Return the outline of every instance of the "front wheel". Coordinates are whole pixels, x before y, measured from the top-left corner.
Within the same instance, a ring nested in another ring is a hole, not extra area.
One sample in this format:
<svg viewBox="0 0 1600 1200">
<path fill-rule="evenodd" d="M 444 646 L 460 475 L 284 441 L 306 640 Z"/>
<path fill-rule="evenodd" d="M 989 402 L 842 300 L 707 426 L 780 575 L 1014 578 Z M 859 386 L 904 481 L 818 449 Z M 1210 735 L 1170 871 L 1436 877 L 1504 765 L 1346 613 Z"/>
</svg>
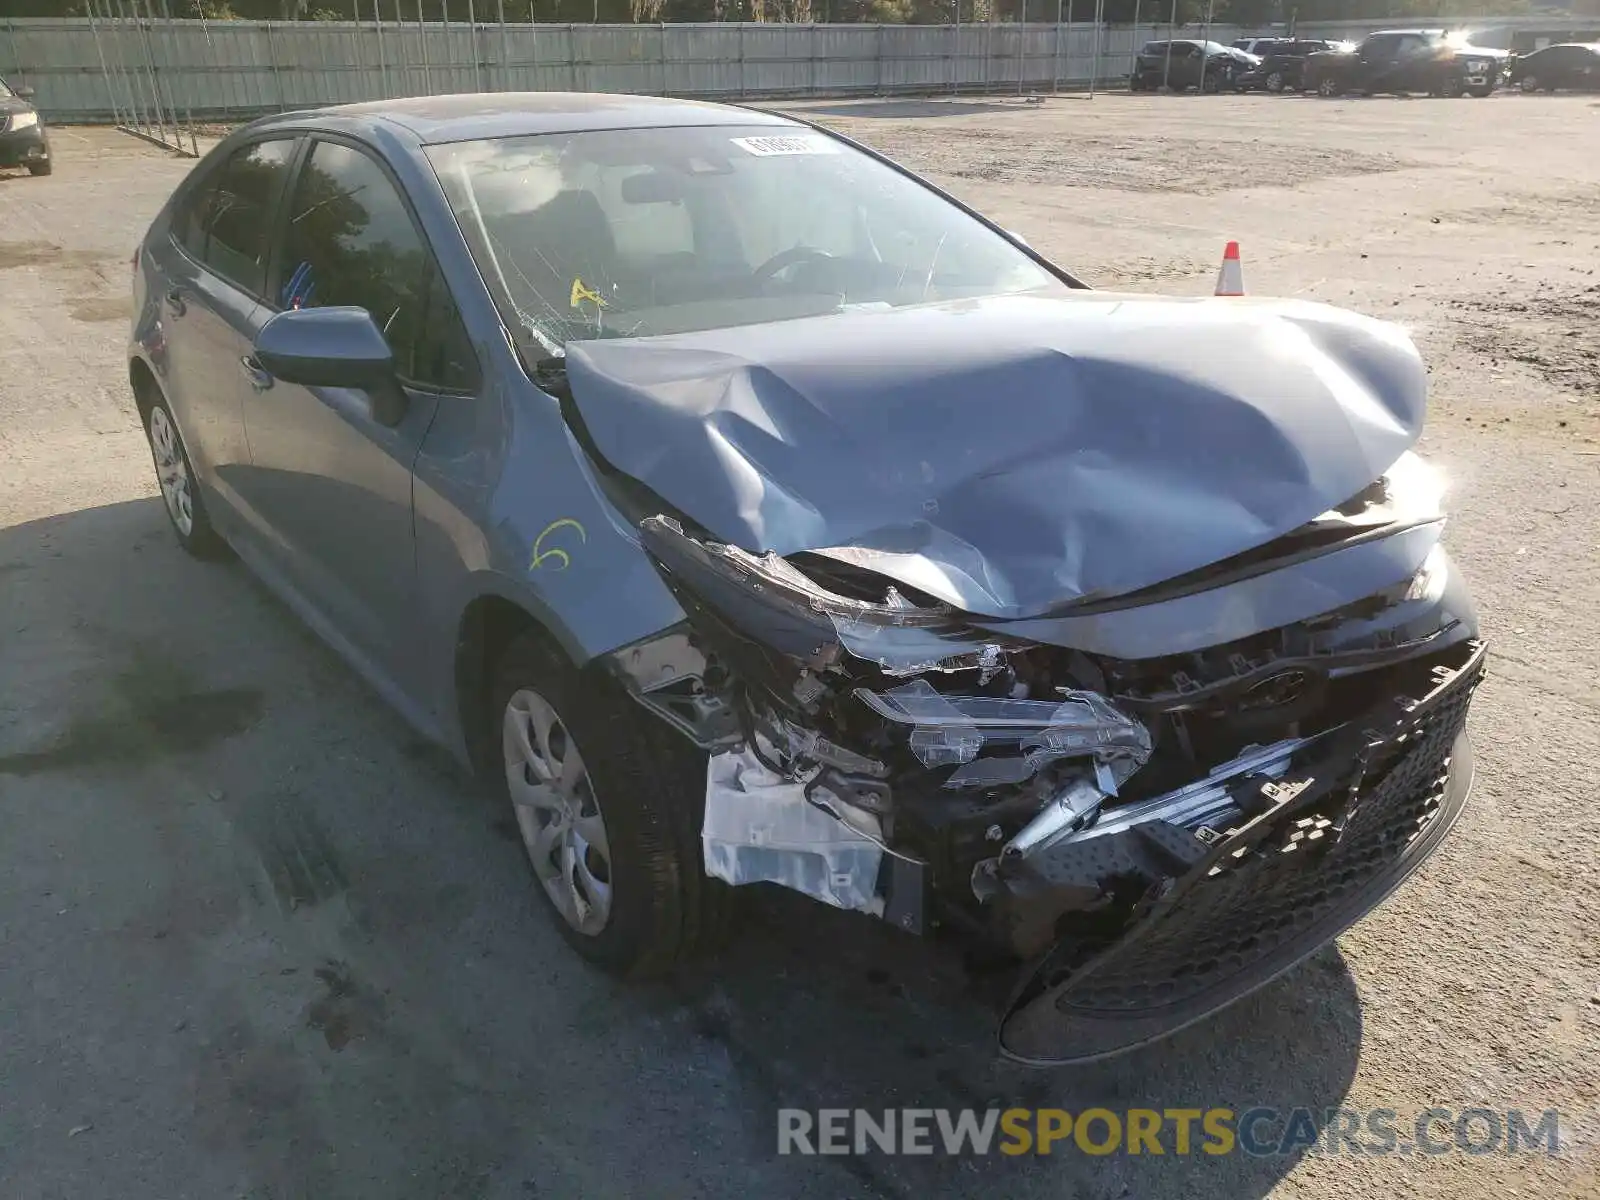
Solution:
<svg viewBox="0 0 1600 1200">
<path fill-rule="evenodd" d="M 1492 86 L 1470 88 L 1466 90 L 1467 94 L 1472 97 L 1482 99 L 1490 96 L 1493 90 Z"/>
<path fill-rule="evenodd" d="M 31 162 L 27 164 L 27 168 L 31 176 L 39 177 L 51 175 L 53 170 L 53 163 L 48 159 L 41 162 Z"/>
<path fill-rule="evenodd" d="M 528 634 L 511 643 L 496 673 L 487 715 L 498 724 L 492 732 L 503 753 L 503 773 L 493 781 L 513 813 L 534 879 L 560 934 L 581 956 L 623 977 L 644 978 L 662 974 L 719 936 L 726 923 L 726 886 L 705 876 L 698 845 L 705 781 L 705 757 L 658 719 L 631 701 L 609 677 L 578 671 L 537 635 Z"/>
<path fill-rule="evenodd" d="M 1342 89 L 1335 79 L 1328 77 L 1319 80 L 1316 91 L 1319 96 L 1325 98 L 1335 98 L 1342 94 Z"/>
<path fill-rule="evenodd" d="M 1266 91 L 1279 94 L 1285 90 L 1286 83 L 1283 73 L 1279 71 L 1272 71 L 1266 77 L 1264 83 Z"/>
</svg>

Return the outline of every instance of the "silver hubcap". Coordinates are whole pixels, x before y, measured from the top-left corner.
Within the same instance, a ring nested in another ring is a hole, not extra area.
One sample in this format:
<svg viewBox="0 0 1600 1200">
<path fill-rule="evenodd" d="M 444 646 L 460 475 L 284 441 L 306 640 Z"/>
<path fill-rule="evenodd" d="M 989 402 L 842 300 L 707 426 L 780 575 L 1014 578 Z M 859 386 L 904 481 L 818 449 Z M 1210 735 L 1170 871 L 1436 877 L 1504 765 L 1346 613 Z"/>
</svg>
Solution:
<svg viewBox="0 0 1600 1200">
<path fill-rule="evenodd" d="M 151 409 L 149 432 L 154 460 L 166 508 L 173 523 L 185 537 L 193 532 L 193 506 L 189 477 L 178 435 L 165 407 L 157 406 Z"/>
<path fill-rule="evenodd" d="M 524 689 L 512 695 L 503 717 L 503 747 L 507 781 L 521 835 L 535 873 L 558 912 L 576 930 L 590 936 L 599 934 L 608 923 L 612 899 L 612 866 L 606 829 L 584 761 L 564 724 L 550 704 L 535 691 Z"/>
</svg>

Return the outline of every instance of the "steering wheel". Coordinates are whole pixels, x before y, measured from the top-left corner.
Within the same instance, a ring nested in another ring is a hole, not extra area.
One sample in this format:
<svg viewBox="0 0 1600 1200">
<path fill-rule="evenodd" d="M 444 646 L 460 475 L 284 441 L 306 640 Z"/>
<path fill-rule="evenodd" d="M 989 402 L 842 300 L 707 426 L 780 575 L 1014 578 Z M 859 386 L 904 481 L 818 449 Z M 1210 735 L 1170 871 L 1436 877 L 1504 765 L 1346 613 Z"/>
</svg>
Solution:
<svg viewBox="0 0 1600 1200">
<path fill-rule="evenodd" d="M 752 279 L 758 284 L 763 286 L 772 280 L 777 274 L 790 267 L 804 262 L 821 261 L 831 261 L 834 256 L 818 249 L 802 246 L 797 246 L 774 254 L 752 271 Z"/>
</svg>

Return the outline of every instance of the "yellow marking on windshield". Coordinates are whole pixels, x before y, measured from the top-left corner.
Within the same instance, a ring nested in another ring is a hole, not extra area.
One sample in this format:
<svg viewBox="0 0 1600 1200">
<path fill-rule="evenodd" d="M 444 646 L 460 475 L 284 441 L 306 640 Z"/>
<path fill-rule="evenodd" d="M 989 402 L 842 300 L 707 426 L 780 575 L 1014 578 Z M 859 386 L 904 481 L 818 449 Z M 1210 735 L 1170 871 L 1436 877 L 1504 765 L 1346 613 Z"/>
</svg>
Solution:
<svg viewBox="0 0 1600 1200">
<path fill-rule="evenodd" d="M 570 308 L 579 309 L 583 301 L 590 301 L 602 308 L 607 306 L 606 300 L 598 293 L 591 289 L 582 281 L 581 277 L 575 277 L 572 283 L 569 301 Z"/>
</svg>

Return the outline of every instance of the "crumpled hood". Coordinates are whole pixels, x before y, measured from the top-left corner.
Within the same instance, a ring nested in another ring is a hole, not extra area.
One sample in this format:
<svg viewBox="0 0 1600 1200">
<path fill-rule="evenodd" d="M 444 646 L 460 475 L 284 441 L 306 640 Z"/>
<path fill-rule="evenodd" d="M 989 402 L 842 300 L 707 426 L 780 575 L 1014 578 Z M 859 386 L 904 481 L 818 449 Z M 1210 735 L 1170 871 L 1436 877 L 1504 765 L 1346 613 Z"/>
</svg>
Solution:
<svg viewBox="0 0 1600 1200">
<path fill-rule="evenodd" d="M 1290 301 L 1164 299 L 1088 292 L 1066 297 L 1015 296 L 827 316 L 671 336 L 570 343 L 565 364 L 572 396 L 599 454 L 713 534 L 754 553 L 856 548 L 841 554 L 975 614 L 1001 618 L 1035 615 L 1076 600 L 1116 596 L 1171 579 L 1270 541 L 1352 497 L 1380 476 L 1417 438 L 1424 416 L 1426 372 L 1410 339 L 1394 326 L 1326 306 Z"/>
</svg>

